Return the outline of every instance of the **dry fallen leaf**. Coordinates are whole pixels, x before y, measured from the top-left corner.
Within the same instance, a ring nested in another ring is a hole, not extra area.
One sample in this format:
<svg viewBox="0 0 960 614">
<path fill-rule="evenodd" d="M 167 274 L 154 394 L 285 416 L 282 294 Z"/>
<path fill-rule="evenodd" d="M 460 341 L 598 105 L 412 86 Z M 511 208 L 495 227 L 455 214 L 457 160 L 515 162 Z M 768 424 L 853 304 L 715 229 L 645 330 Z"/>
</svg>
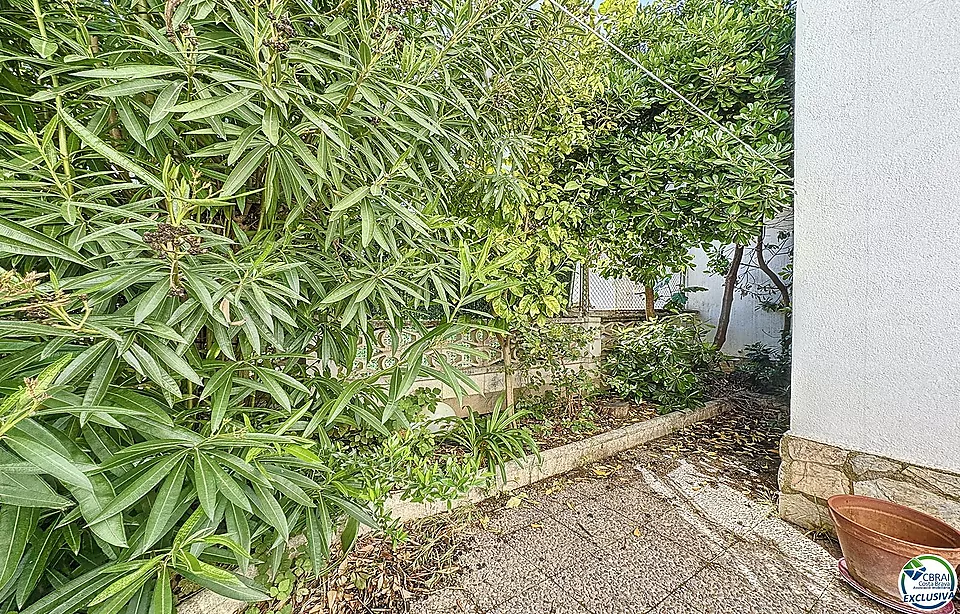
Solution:
<svg viewBox="0 0 960 614">
<path fill-rule="evenodd" d="M 638 527 L 633 531 L 633 535 L 638 538 L 642 536 L 642 531 L 640 527 Z"/>
<path fill-rule="evenodd" d="M 521 506 L 523 502 L 522 498 L 518 496 L 514 496 L 509 499 L 505 504 L 505 508 L 510 509 L 517 508 Z"/>
</svg>

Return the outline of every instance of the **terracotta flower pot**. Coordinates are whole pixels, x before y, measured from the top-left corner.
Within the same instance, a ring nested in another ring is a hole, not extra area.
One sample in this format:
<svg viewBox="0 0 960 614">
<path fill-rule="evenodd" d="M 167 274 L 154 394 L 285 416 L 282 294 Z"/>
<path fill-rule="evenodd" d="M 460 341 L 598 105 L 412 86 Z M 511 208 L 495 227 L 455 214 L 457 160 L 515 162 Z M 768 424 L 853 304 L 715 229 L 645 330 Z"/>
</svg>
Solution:
<svg viewBox="0 0 960 614">
<path fill-rule="evenodd" d="M 850 575 L 864 587 L 883 598 L 901 601 L 898 585 L 900 573 L 906 563 L 913 558 L 923 554 L 938 555 L 952 564 L 956 570 L 960 564 L 960 531 L 931 516 L 892 502 L 857 495 L 837 495 L 828 500 L 829 509 Z"/>
</svg>

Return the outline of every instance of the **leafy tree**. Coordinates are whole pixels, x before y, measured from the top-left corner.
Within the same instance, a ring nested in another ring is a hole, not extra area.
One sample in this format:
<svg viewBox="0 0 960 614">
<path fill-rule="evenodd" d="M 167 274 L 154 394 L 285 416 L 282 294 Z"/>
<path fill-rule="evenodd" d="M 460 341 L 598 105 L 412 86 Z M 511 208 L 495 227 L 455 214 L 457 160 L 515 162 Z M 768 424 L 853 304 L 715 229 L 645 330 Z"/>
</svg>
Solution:
<svg viewBox="0 0 960 614">
<path fill-rule="evenodd" d="M 517 87 L 524 69 L 492 77 L 497 84 L 496 103 L 509 114 L 508 137 L 496 145 L 487 165 L 470 165 L 462 176 L 452 214 L 470 221 L 477 232 L 492 239 L 491 251 L 494 256 L 515 255 L 507 266 L 497 271 L 502 287 L 487 296 L 494 313 L 511 327 L 533 322 L 543 325 L 547 318 L 562 314 L 567 304 L 569 283 L 574 263 L 584 259 L 585 247 L 581 232 L 588 193 L 571 174 L 558 172 L 574 149 L 581 148 L 593 137 L 584 117 L 589 103 L 603 88 L 603 74 L 607 56 L 601 42 L 575 25 L 552 2 L 544 2 L 539 16 L 545 35 L 529 53 L 546 60 L 551 74 L 550 85 L 533 91 Z M 575 9 L 582 12 L 590 9 L 581 5 Z"/>
<path fill-rule="evenodd" d="M 550 33 L 526 4 L 488 0 L 310 2 L 303 0 L 133 2 L 0 0 L 0 480 L 0 607 L 32 613 L 81 611 L 172 610 L 171 581 L 178 575 L 225 595 L 244 600 L 264 599 L 263 589 L 224 568 L 262 558 L 276 568 L 291 534 L 305 532 L 314 570 L 323 569 L 337 529 L 348 548 L 359 522 L 374 523 L 377 503 L 404 480 L 335 438 L 342 427 L 390 436 L 400 420 L 396 405 L 423 373 L 460 388 L 469 382 L 447 363 L 442 352 L 468 326 L 458 318 L 480 298 L 498 290 L 494 275 L 516 257 L 449 217 L 454 190 L 471 164 L 486 168 L 513 133 L 490 76 L 514 74 L 517 100 L 530 100 L 556 77 L 551 66 L 530 53 Z M 366 377 L 350 372 L 358 346 L 377 317 L 396 329 L 435 307 L 446 319 L 407 348 L 397 363 Z"/>
<path fill-rule="evenodd" d="M 609 86 L 595 108 L 596 139 L 584 154 L 584 164 L 604 174 L 608 186 L 596 189 L 589 227 L 602 252 L 601 267 L 608 272 L 625 274 L 648 287 L 648 306 L 652 306 L 649 286 L 689 264 L 689 249 L 717 242 L 737 246 L 729 271 L 724 312 L 715 342 L 722 346 L 742 247 L 759 235 L 765 221 L 790 205 L 792 82 L 794 7 L 780 0 L 678 1 L 657 0 L 642 5 L 624 0 L 608 0 L 601 7 L 611 39 L 658 79 L 614 54 Z M 726 129 L 720 128 L 662 85 L 661 79 Z"/>
</svg>

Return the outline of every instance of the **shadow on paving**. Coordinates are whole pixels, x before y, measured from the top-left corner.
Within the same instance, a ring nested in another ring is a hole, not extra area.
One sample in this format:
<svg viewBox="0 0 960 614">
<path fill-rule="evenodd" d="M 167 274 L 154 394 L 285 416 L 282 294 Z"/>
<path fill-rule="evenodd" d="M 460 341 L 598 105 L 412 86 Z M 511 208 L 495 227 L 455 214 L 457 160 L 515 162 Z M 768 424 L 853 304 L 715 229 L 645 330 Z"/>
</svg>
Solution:
<svg viewBox="0 0 960 614">
<path fill-rule="evenodd" d="M 771 413 L 744 412 L 736 407 L 720 417 L 590 467 L 534 485 L 481 505 L 463 548 L 455 560 L 461 571 L 448 578 L 446 587 L 411 605 L 408 611 L 425 614 L 484 613 L 494 614 L 531 613 L 637 614 L 649 612 L 861 614 L 884 611 L 842 586 L 829 542 L 819 543 L 775 516 L 776 445 L 785 423 Z"/>
</svg>

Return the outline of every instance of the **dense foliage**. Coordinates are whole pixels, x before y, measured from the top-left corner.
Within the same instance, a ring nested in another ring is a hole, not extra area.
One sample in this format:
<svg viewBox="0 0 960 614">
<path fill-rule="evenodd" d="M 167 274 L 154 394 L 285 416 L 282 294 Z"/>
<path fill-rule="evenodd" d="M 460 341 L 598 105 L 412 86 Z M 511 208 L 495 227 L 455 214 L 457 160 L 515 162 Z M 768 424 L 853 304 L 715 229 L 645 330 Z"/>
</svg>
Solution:
<svg viewBox="0 0 960 614">
<path fill-rule="evenodd" d="M 378 503 L 395 487 L 419 497 L 450 496 L 437 485 L 437 475 L 457 468 L 410 462 L 418 447 L 398 406 L 419 375 L 429 375 L 458 390 L 471 383 L 445 361 L 443 351 L 466 325 L 461 318 L 481 299 L 505 291 L 502 272 L 520 256 L 447 216 L 464 178 L 501 160 L 523 113 L 504 103 L 499 84 L 509 79 L 512 99 L 524 102 L 549 89 L 556 69 L 531 51 L 557 42 L 553 17 L 523 4 L 482 0 L 352 2 L 167 0 L 99 1 L 0 0 L 0 521 L 0 607 L 34 613 L 172 611 L 176 575 L 236 599 L 261 600 L 264 589 L 226 569 L 260 560 L 276 569 L 291 534 L 305 533 L 314 570 L 322 570 L 338 529 L 347 548 L 359 522 L 374 523 Z M 374 318 L 420 331 L 398 361 L 368 376 L 351 372 L 355 355 Z M 450 480 L 463 485 L 467 469 L 523 452 L 512 431 L 501 451 L 495 423 L 474 421 L 454 433 L 476 453 Z M 432 309 L 444 320 L 430 330 L 418 325 L 416 315 Z M 373 434 L 376 446 L 357 449 L 356 433 Z"/>
<path fill-rule="evenodd" d="M 593 107 L 594 138 L 579 156 L 580 168 L 602 175 L 603 184 L 595 187 L 585 229 L 596 240 L 596 265 L 603 274 L 627 277 L 650 286 L 691 264 L 691 248 L 718 242 L 723 245 L 749 243 L 761 232 L 764 222 L 792 204 L 792 88 L 794 6 L 782 0 L 705 0 L 636 2 L 608 0 L 601 7 L 606 32 L 628 54 L 727 129 L 723 131 L 655 79 L 620 56 L 612 52 L 608 86 Z"/>
<path fill-rule="evenodd" d="M 596 329 L 581 322 L 552 321 L 542 325 L 528 325 L 519 329 L 516 334 L 516 348 L 517 358 L 514 367 L 518 373 L 517 383 L 522 389 L 522 404 L 529 407 L 538 406 L 539 411 L 560 410 L 571 416 L 577 405 L 596 393 L 598 373 L 591 367 L 591 345 L 598 336 Z"/>
<path fill-rule="evenodd" d="M 639 402 L 652 402 L 660 414 L 697 407 L 703 402 L 705 387 L 717 369 L 715 349 L 703 339 L 704 328 L 694 317 L 682 315 L 665 317 L 622 330 L 604 362 L 604 372 L 611 390 L 624 398 Z"/>
</svg>

